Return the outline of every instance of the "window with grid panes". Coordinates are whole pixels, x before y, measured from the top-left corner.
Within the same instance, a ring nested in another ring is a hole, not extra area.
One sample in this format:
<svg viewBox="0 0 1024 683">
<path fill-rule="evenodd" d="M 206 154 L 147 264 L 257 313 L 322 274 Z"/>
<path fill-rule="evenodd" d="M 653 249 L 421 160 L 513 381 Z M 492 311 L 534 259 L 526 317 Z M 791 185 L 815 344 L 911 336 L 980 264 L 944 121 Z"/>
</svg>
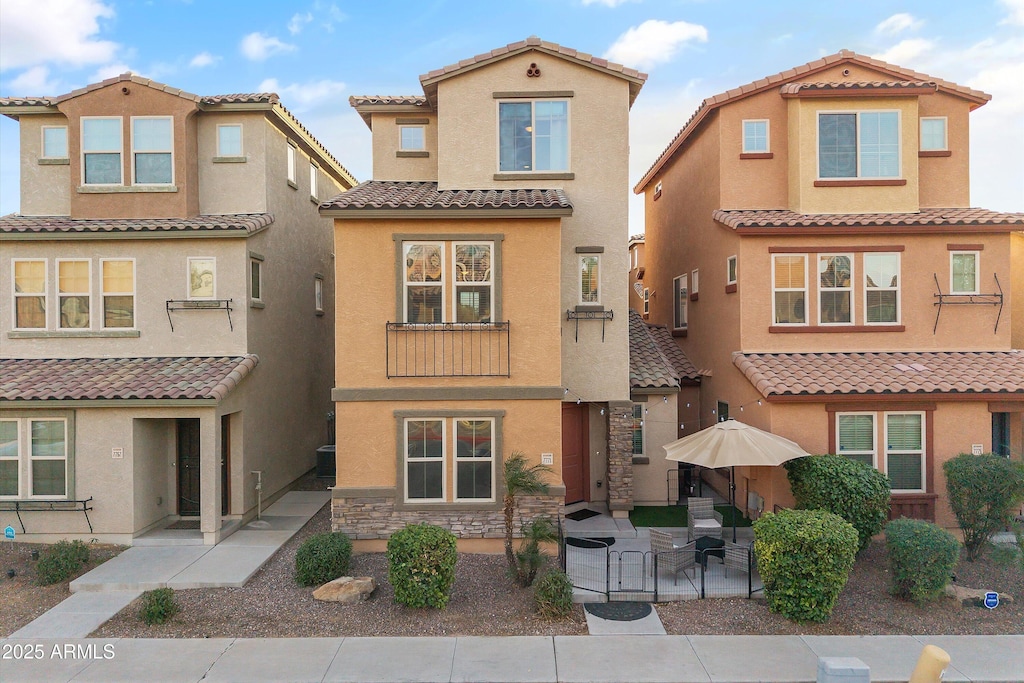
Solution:
<svg viewBox="0 0 1024 683">
<path fill-rule="evenodd" d="M 899 253 L 864 253 L 865 284 L 865 320 L 866 324 L 894 323 L 899 321 L 899 295 L 900 257 Z"/>
<path fill-rule="evenodd" d="M 774 324 L 807 324 L 806 312 L 807 282 L 806 274 L 807 260 L 806 255 L 773 255 L 773 283 L 774 317 Z"/>
</svg>

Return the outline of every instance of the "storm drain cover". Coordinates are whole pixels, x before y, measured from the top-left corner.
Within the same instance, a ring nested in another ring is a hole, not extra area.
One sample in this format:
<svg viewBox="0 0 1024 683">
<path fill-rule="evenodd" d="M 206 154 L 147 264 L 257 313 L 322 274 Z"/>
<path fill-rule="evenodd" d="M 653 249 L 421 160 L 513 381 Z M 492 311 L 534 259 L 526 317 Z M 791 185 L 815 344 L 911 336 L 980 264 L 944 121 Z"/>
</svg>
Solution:
<svg viewBox="0 0 1024 683">
<path fill-rule="evenodd" d="M 585 603 L 585 610 L 598 618 L 615 621 L 633 621 L 645 618 L 653 612 L 650 603 L 628 602 L 611 602 L 609 603 Z"/>
</svg>

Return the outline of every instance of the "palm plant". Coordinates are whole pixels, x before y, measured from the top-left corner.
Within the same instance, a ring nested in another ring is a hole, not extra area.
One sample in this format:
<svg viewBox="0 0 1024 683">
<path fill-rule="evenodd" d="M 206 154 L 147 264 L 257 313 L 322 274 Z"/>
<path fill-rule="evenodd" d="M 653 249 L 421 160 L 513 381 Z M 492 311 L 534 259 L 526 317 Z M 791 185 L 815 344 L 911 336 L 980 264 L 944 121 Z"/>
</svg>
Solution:
<svg viewBox="0 0 1024 683">
<path fill-rule="evenodd" d="M 517 496 L 526 495 L 542 495 L 548 493 L 549 488 L 542 475 L 553 472 L 551 467 L 541 464 L 528 465 L 525 454 L 519 451 L 513 451 L 510 457 L 504 461 L 504 471 L 505 493 L 503 498 L 505 531 L 504 550 L 510 573 L 521 585 L 525 578 L 513 549 L 513 528 Z M 532 573 L 536 573 L 535 568 Z"/>
</svg>

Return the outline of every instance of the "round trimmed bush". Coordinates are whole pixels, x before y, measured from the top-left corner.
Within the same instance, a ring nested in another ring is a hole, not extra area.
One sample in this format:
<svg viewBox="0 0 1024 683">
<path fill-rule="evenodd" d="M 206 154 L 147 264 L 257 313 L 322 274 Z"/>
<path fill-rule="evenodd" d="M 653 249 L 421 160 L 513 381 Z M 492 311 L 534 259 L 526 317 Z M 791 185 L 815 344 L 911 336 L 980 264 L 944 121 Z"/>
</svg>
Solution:
<svg viewBox="0 0 1024 683">
<path fill-rule="evenodd" d="M 853 526 L 837 515 L 823 510 L 783 510 L 776 514 L 769 512 L 753 523 L 755 537 L 754 550 L 769 609 L 797 622 L 821 622 L 828 619 L 841 590 L 846 584 L 857 550 L 857 532 Z"/>
<path fill-rule="evenodd" d="M 888 519 L 891 489 L 888 477 L 871 466 L 841 455 L 827 454 L 801 458 L 785 463 L 790 486 L 799 509 L 823 509 L 838 515 L 854 526 L 858 534 L 858 552 L 868 545 L 872 537 L 882 531 Z"/>
<path fill-rule="evenodd" d="M 1024 463 L 990 453 L 977 456 L 963 453 L 943 463 L 946 484 L 950 505 L 963 532 L 967 558 L 970 562 L 980 557 L 989 538 L 994 532 L 1010 526 L 1013 519 L 1013 509 L 1024 500 Z"/>
<path fill-rule="evenodd" d="M 389 580 L 395 591 L 395 602 L 412 607 L 425 607 L 444 608 L 449 601 L 451 588 L 455 577 L 455 566 L 457 559 L 456 537 L 448 530 L 429 524 L 418 524 L 408 526 L 392 535 L 387 543 L 387 555 L 389 566 Z"/>
<path fill-rule="evenodd" d="M 49 585 L 62 582 L 68 579 L 78 572 L 84 564 L 88 563 L 90 555 L 88 546 L 80 540 L 69 541 L 61 540 L 47 549 L 39 560 L 36 567 L 37 581 L 40 585 Z"/>
<path fill-rule="evenodd" d="M 300 586 L 319 586 L 345 575 L 349 572 L 352 544 L 348 536 L 340 532 L 315 534 L 303 542 L 296 554 L 296 580 Z"/>
<path fill-rule="evenodd" d="M 932 523 L 921 520 L 903 518 L 891 521 L 885 528 L 887 550 L 892 582 L 892 593 L 902 598 L 912 600 L 918 604 L 941 597 L 959 558 L 960 543 L 952 534 Z"/>
<path fill-rule="evenodd" d="M 140 616 L 147 625 L 162 624 L 171 619 L 178 611 L 173 588 L 165 587 L 142 593 L 142 606 L 140 612 Z"/>
<path fill-rule="evenodd" d="M 565 618 L 571 613 L 573 592 L 572 582 L 564 571 L 557 569 L 546 572 L 536 583 L 534 590 L 535 605 L 538 613 L 545 618 Z"/>
</svg>

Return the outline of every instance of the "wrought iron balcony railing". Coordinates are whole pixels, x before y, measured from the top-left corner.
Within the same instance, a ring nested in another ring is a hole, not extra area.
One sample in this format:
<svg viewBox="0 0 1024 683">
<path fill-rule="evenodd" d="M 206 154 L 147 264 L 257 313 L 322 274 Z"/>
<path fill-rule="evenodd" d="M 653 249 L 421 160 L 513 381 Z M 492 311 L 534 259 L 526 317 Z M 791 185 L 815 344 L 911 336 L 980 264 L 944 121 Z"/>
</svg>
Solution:
<svg viewBox="0 0 1024 683">
<path fill-rule="evenodd" d="M 473 323 L 401 323 L 387 322 L 386 328 L 387 377 L 435 377 L 510 376 L 509 355 L 510 323 L 506 321 Z"/>
</svg>

